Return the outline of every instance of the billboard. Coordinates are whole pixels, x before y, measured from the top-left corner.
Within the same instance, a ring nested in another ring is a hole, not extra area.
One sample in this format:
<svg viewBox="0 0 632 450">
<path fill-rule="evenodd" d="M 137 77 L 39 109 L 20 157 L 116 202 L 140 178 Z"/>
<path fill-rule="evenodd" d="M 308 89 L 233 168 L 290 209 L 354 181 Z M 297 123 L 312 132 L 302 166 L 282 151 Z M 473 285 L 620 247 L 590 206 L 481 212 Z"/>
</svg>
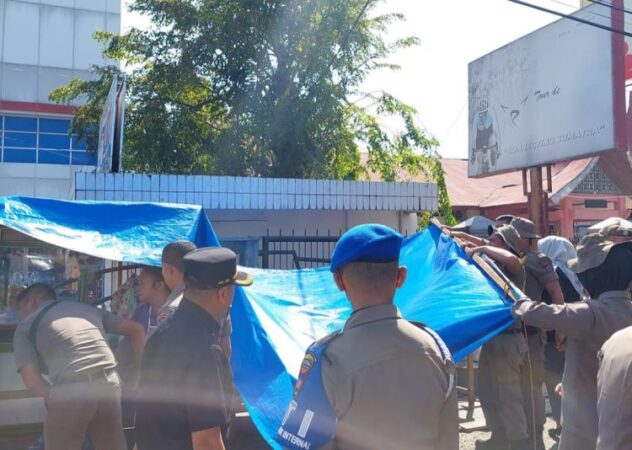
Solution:
<svg viewBox="0 0 632 450">
<path fill-rule="evenodd" d="M 573 159 L 622 147 L 625 136 L 625 102 L 623 90 L 623 36 L 568 19 L 561 19 L 474 61 L 469 64 L 469 149 L 468 176 L 475 177 Z M 594 4 L 576 12 L 574 16 L 595 23 L 613 25 L 617 11 L 603 5 Z"/>
<path fill-rule="evenodd" d="M 123 144 L 123 131 L 126 83 L 124 78 L 115 76 L 113 80 L 107 97 L 105 101 L 99 127 L 99 133 L 97 155 L 98 153 L 97 171 L 102 172 L 121 172 L 121 156 Z"/>
</svg>

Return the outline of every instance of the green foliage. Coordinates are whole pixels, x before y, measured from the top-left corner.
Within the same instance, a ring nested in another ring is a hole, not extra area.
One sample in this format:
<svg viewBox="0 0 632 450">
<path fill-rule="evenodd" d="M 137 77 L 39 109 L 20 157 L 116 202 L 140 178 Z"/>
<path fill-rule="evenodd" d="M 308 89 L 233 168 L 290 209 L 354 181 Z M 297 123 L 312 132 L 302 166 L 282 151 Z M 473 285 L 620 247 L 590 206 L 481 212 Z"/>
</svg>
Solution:
<svg viewBox="0 0 632 450">
<path fill-rule="evenodd" d="M 425 211 L 419 215 L 418 222 L 419 229 L 423 230 L 428 226 L 432 217 L 438 216 L 441 222 L 449 227 L 457 224 L 457 221 L 452 212 L 451 206 L 448 194 L 447 187 L 445 180 L 444 172 L 439 159 L 438 158 L 432 161 L 431 170 L 434 179 L 437 184 L 437 193 L 438 211 Z"/>
<path fill-rule="evenodd" d="M 398 14 L 375 15 L 376 0 L 134 0 L 129 8 L 151 18 L 153 26 L 146 30 L 133 29 L 122 37 L 101 31 L 94 35 L 104 45 L 106 57 L 120 63 L 128 79 L 124 161 L 124 169 L 141 172 L 200 173 L 278 177 L 352 179 L 366 177 L 369 171 L 379 174 L 384 180 L 395 181 L 402 172 L 419 173 L 444 185 L 443 174 L 434 149 L 438 142 L 428 137 L 414 122 L 416 111 L 388 94 L 364 95 L 358 90 L 369 73 L 380 68 L 398 69 L 384 62 L 394 51 L 419 44 L 417 38 L 409 37 L 388 44 L 383 37 L 389 25 L 404 18 Z M 84 99 L 73 120 L 72 131 L 86 137 L 90 149 L 96 149 L 99 116 L 117 66 L 93 67 L 95 81 L 74 80 L 51 94 L 52 99 L 63 104 Z M 387 115 L 399 119 L 401 132 L 387 131 L 382 122 Z M 441 213 L 449 216 L 447 194 L 440 186 Z M 371 99 L 373 105 L 361 108 L 353 99 Z M 362 149 L 368 152 L 366 164 L 360 158 Z"/>
</svg>

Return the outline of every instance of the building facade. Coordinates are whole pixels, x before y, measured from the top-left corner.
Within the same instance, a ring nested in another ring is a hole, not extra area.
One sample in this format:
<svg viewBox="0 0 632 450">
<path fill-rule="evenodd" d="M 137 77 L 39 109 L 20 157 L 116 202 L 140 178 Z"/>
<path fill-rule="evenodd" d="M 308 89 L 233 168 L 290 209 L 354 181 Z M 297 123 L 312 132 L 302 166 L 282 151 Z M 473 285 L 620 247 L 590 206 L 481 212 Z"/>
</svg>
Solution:
<svg viewBox="0 0 632 450">
<path fill-rule="evenodd" d="M 0 195 L 20 195 L 71 198 L 74 193 L 71 189 L 74 171 L 90 169 L 96 164 L 96 156 L 87 152 L 85 143 L 67 134 L 74 106 L 58 105 L 49 100 L 50 92 L 74 78 L 90 79 L 92 75 L 88 70 L 91 65 L 104 63 L 101 45 L 91 37 L 97 29 L 120 33 L 121 0 L 0 0 Z"/>
<path fill-rule="evenodd" d="M 585 234 L 588 227 L 609 217 L 627 218 L 632 212 L 631 186 L 632 174 L 625 152 L 608 152 L 599 157 L 581 159 L 569 162 L 558 163 L 552 166 L 552 191 L 549 195 L 548 210 L 549 234 L 559 235 L 576 242 Z M 467 161 L 458 159 L 443 159 L 442 164 L 446 174 L 446 181 L 450 198 L 454 213 L 458 220 L 463 220 L 476 215 L 482 215 L 492 220 L 499 215 L 508 214 L 528 217 L 528 206 L 522 183 L 522 176 L 520 172 L 513 172 L 474 179 L 467 179 Z"/>
</svg>

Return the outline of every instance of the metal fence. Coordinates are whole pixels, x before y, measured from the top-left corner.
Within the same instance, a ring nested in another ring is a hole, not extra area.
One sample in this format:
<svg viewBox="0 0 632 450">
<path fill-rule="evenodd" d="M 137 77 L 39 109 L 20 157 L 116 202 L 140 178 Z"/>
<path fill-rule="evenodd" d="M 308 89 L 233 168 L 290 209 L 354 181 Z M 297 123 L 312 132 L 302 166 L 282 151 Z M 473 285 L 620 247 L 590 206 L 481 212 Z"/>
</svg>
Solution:
<svg viewBox="0 0 632 450">
<path fill-rule="evenodd" d="M 313 268 L 329 264 L 334 247 L 342 232 L 338 231 L 337 235 L 332 236 L 331 229 L 326 236 L 312 235 L 307 235 L 307 230 L 305 230 L 303 235 L 297 235 L 293 229 L 291 235 L 283 235 L 280 230 L 279 235 L 271 236 L 268 229 L 268 235 L 261 238 L 261 249 L 259 253 L 261 260 L 261 267 L 268 269 L 294 269 Z"/>
</svg>

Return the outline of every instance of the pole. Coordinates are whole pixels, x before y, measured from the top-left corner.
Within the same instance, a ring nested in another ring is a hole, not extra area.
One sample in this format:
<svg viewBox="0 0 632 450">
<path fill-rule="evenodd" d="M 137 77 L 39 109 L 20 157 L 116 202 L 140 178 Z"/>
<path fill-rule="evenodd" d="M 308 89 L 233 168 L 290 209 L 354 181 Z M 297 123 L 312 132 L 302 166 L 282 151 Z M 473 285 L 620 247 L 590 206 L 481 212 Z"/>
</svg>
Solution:
<svg viewBox="0 0 632 450">
<path fill-rule="evenodd" d="M 528 197 L 528 208 L 530 220 L 535 224 L 538 234 L 545 236 L 548 230 L 548 215 L 545 211 L 548 209 L 545 203 L 548 199 L 543 187 L 542 166 L 529 168 L 529 173 L 530 189 L 527 193 Z"/>
</svg>

